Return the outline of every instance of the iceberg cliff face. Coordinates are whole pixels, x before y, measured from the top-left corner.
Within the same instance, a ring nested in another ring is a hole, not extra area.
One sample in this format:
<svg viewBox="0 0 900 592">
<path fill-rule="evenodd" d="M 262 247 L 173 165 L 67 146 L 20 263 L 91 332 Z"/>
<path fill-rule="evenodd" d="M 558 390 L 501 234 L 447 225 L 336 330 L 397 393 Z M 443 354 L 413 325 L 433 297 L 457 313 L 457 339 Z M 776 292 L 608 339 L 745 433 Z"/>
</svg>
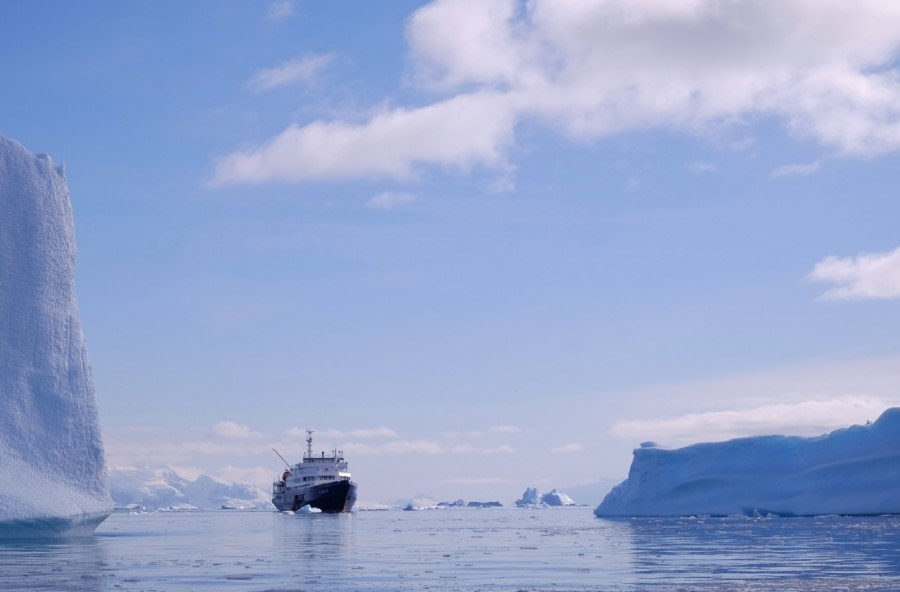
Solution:
<svg viewBox="0 0 900 592">
<path fill-rule="evenodd" d="M 74 277 L 75 255 L 74 227 L 67 185 L 62 169 L 54 166 L 48 156 L 35 156 L 18 143 L 0 136 L 0 399 L 4 408 L 0 418 L 0 533 L 15 536 L 90 532 L 111 510 L 92 376 L 89 367 L 76 300 Z"/>
<path fill-rule="evenodd" d="M 815 438 L 768 436 L 744 438 L 718 443 L 698 444 L 675 450 L 666 450 L 648 446 L 636 450 L 627 480 L 613 488 L 594 512 L 597 516 L 640 516 L 772 514 L 791 516 L 834 514 L 863 515 L 900 513 L 900 407 L 884 411 L 876 422 L 862 426 L 854 426 Z"/>
</svg>

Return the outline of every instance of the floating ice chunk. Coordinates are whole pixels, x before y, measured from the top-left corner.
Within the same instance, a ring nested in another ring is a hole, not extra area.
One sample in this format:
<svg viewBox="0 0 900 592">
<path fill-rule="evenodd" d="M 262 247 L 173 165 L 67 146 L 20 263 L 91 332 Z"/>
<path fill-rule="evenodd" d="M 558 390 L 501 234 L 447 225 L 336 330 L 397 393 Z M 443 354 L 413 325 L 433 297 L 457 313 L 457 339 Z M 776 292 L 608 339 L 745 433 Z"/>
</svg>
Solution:
<svg viewBox="0 0 900 592">
<path fill-rule="evenodd" d="M 321 509 L 313 507 L 308 504 L 299 508 L 296 513 L 301 514 L 307 514 L 322 513 Z"/>
</svg>

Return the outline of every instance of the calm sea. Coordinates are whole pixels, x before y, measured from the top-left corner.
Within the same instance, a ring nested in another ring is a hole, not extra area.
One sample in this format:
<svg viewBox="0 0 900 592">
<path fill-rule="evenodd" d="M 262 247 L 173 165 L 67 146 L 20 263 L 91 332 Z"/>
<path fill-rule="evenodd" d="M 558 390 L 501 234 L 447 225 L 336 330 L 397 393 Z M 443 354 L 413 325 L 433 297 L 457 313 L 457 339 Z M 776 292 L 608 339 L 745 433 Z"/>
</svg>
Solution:
<svg viewBox="0 0 900 592">
<path fill-rule="evenodd" d="M 248 591 L 435 590 L 439 591 L 598 590 L 634 591 L 639 590 L 800 590 L 900 590 L 900 517 L 845 518 L 841 517 L 807 518 L 650 519 L 604 520 L 595 518 L 588 507 L 541 510 L 495 509 L 456 509 L 421 511 L 372 511 L 341 515 L 295 515 L 256 511 L 117 513 L 109 517 L 90 540 L 0 543 L 0 590 L 119 591 Z"/>
</svg>

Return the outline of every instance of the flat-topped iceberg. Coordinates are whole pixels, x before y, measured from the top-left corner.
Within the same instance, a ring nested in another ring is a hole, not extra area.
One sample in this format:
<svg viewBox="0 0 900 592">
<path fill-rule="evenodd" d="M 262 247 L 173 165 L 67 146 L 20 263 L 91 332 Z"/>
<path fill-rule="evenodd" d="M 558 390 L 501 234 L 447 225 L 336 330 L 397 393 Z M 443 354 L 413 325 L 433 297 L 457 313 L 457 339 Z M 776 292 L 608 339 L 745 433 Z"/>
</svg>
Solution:
<svg viewBox="0 0 900 592">
<path fill-rule="evenodd" d="M 75 234 L 67 184 L 61 167 L 57 168 L 46 155 L 36 156 L 16 142 L 0 136 L 0 399 L 4 410 L 0 417 L 0 537 L 71 535 L 90 534 L 113 508 L 109 494 L 92 377 L 87 357 L 75 295 Z"/>
<path fill-rule="evenodd" d="M 696 444 L 675 450 L 661 449 L 649 443 L 636 450 L 627 480 L 613 488 L 594 512 L 598 517 L 623 516 L 733 515 L 773 514 L 787 516 L 805 516 L 831 514 L 856 515 L 900 514 L 900 408 L 892 408 L 884 412 L 876 422 L 842 429 L 814 438 L 779 436 L 748 437 L 717 443 Z"/>
</svg>

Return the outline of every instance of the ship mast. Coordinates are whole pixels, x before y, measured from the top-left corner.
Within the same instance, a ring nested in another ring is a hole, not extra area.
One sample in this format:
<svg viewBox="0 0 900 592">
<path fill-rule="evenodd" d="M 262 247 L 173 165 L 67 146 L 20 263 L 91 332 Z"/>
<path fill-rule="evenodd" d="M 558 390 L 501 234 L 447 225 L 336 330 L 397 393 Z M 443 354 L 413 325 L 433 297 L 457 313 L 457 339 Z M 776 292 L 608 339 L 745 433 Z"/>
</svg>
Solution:
<svg viewBox="0 0 900 592">
<path fill-rule="evenodd" d="M 307 444 L 307 458 L 312 458 L 312 435 L 314 431 L 307 428 L 306 431 L 307 436 L 306 440 Z"/>
</svg>

